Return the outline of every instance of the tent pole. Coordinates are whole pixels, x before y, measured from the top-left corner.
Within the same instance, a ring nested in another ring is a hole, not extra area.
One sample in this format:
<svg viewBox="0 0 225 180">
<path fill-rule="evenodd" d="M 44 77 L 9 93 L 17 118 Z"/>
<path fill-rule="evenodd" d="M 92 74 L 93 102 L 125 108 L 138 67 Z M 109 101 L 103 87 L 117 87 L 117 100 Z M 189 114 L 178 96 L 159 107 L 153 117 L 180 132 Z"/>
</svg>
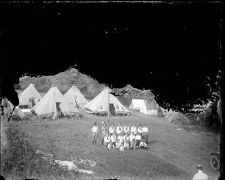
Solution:
<svg viewBox="0 0 225 180">
<path fill-rule="evenodd" d="M 107 88 L 108 92 L 108 120 L 111 120 L 109 118 L 110 108 L 109 103 L 110 105 L 110 97 L 109 88 Z"/>
</svg>

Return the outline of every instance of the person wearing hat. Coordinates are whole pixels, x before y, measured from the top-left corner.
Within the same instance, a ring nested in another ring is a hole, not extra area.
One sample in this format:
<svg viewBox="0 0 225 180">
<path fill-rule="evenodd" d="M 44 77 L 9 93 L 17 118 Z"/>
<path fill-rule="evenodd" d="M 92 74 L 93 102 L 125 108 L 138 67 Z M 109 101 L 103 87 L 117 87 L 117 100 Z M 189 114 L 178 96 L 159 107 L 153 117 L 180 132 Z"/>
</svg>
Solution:
<svg viewBox="0 0 225 180">
<path fill-rule="evenodd" d="M 193 180 L 208 180 L 208 178 L 207 173 L 206 175 L 203 171 L 203 169 L 201 165 L 196 165 L 196 169 L 199 171 L 194 175 Z"/>
</svg>

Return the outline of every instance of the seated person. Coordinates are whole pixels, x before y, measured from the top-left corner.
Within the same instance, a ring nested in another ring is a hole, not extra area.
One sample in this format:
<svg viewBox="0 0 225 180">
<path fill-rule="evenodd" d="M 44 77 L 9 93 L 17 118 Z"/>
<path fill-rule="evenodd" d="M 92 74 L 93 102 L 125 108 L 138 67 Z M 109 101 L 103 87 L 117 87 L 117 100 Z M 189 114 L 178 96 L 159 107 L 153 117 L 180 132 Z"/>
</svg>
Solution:
<svg viewBox="0 0 225 180">
<path fill-rule="evenodd" d="M 117 138 L 116 141 L 116 148 L 119 149 L 120 147 L 120 143 L 121 145 L 120 141 L 121 140 Z"/>
<path fill-rule="evenodd" d="M 122 145 L 121 143 L 119 150 L 121 151 L 124 151 L 124 143 L 122 141 Z"/>
<path fill-rule="evenodd" d="M 125 134 L 124 137 L 124 147 L 125 149 L 129 149 L 129 138 L 128 134 Z"/>
<path fill-rule="evenodd" d="M 117 138 L 119 141 L 120 146 L 124 141 L 124 139 L 123 134 L 120 134 Z"/>
<path fill-rule="evenodd" d="M 139 147 L 140 141 L 141 143 L 142 138 L 139 132 L 135 137 L 136 142 L 136 146 Z"/>
<path fill-rule="evenodd" d="M 137 130 L 138 133 L 142 136 L 143 131 L 142 130 L 142 124 L 139 124 L 139 126 Z"/>
<path fill-rule="evenodd" d="M 135 151 L 136 146 L 136 142 L 134 133 L 133 131 L 129 137 L 130 139 L 130 148 L 134 149 Z"/>
<path fill-rule="evenodd" d="M 109 144 L 111 139 L 109 135 L 110 134 L 106 134 L 106 136 L 104 138 L 104 146 L 107 147 L 108 147 L 108 143 Z"/>
<path fill-rule="evenodd" d="M 116 148 L 116 138 L 117 140 L 115 133 L 113 133 L 113 135 L 111 137 L 112 147 L 113 149 Z"/>
<path fill-rule="evenodd" d="M 147 145 L 145 140 L 143 139 L 142 139 L 139 145 L 140 148 L 144 149 L 148 148 L 148 145 Z"/>
</svg>

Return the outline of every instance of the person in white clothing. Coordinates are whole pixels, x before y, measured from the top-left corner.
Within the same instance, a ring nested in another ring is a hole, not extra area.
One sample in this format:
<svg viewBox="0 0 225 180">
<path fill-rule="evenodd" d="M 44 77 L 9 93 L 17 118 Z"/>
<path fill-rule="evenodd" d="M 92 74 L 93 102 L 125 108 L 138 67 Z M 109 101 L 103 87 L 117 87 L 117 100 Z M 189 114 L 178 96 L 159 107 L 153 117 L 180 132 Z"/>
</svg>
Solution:
<svg viewBox="0 0 225 180">
<path fill-rule="evenodd" d="M 115 127 L 113 123 L 112 123 L 110 127 L 109 128 L 109 133 L 111 137 L 113 135 L 115 131 Z"/>
<path fill-rule="evenodd" d="M 126 133 L 123 138 L 124 140 L 124 149 L 129 149 L 129 137 L 127 133 Z"/>
<path fill-rule="evenodd" d="M 140 124 L 137 130 L 137 131 L 142 137 L 142 132 L 143 134 L 142 129 L 142 124 Z"/>
<path fill-rule="evenodd" d="M 132 132 L 135 136 L 137 133 L 137 128 L 134 124 L 131 128 L 131 134 Z"/>
<path fill-rule="evenodd" d="M 106 136 L 104 138 L 104 146 L 107 147 L 108 147 L 108 143 L 109 144 L 111 139 L 109 135 L 110 134 L 106 134 Z"/>
<path fill-rule="evenodd" d="M 117 138 L 119 140 L 120 146 L 124 141 L 123 134 L 121 133 Z"/>
<path fill-rule="evenodd" d="M 97 142 L 97 138 L 98 128 L 97 123 L 94 123 L 94 124 L 91 130 L 92 132 L 92 136 L 93 144 L 96 144 Z"/>
<path fill-rule="evenodd" d="M 136 148 L 136 142 L 134 132 L 132 132 L 129 137 L 130 139 L 130 148 L 135 150 Z"/>
<path fill-rule="evenodd" d="M 116 139 L 116 148 L 119 149 L 120 145 L 120 141 L 117 137 Z"/>
<path fill-rule="evenodd" d="M 125 125 L 124 128 L 124 133 L 128 133 L 130 130 L 129 126 Z"/>
<path fill-rule="evenodd" d="M 197 165 L 196 168 L 198 171 L 198 172 L 194 175 L 193 180 L 208 180 L 208 175 L 203 172 L 203 169 L 201 165 Z"/>
<path fill-rule="evenodd" d="M 123 129 L 120 123 L 119 124 L 116 129 L 117 136 L 118 135 L 120 135 L 122 133 Z"/>
<path fill-rule="evenodd" d="M 139 147 L 140 141 L 141 143 L 142 138 L 139 132 L 135 137 L 136 142 L 136 146 Z"/>
</svg>

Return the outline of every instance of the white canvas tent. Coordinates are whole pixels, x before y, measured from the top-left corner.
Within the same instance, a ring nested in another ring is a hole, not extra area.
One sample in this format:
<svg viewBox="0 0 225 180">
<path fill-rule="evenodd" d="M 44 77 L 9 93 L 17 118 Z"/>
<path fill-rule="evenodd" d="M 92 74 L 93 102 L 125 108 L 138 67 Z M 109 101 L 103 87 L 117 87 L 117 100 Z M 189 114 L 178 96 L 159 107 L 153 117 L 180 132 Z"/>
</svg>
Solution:
<svg viewBox="0 0 225 180">
<path fill-rule="evenodd" d="M 146 100 L 142 99 L 132 99 L 132 101 L 129 108 L 134 110 L 138 110 L 143 113 L 145 114 L 154 115 L 158 115 L 158 107 L 157 103 L 153 101 L 154 102 L 148 103 Z"/>
<path fill-rule="evenodd" d="M 35 85 L 31 84 L 19 95 L 19 105 L 28 105 L 30 104 L 29 99 L 34 98 L 35 105 L 41 98 L 41 96 L 34 86 Z"/>
<path fill-rule="evenodd" d="M 57 103 L 58 105 L 59 103 L 59 108 L 63 115 L 70 115 L 78 113 L 77 109 L 74 107 L 69 103 L 58 89 L 57 87 L 51 87 L 50 89 L 40 101 L 34 106 L 33 110 L 37 115 L 42 116 L 52 116 L 53 119 L 56 119 L 58 115 Z"/>
<path fill-rule="evenodd" d="M 74 106 L 76 106 L 78 108 L 83 108 L 87 103 L 88 105 L 88 101 L 87 100 L 82 94 L 76 86 L 72 86 L 64 95 L 64 96 L 68 101 L 68 102 Z"/>
<path fill-rule="evenodd" d="M 99 94 L 90 102 L 84 107 L 93 113 L 97 113 L 106 112 L 108 114 L 112 114 L 112 112 L 110 110 L 110 104 L 114 106 L 115 112 L 117 114 L 121 113 L 126 114 L 130 113 L 130 111 L 121 104 L 118 99 L 109 92 L 109 88 L 106 88 Z"/>
</svg>

